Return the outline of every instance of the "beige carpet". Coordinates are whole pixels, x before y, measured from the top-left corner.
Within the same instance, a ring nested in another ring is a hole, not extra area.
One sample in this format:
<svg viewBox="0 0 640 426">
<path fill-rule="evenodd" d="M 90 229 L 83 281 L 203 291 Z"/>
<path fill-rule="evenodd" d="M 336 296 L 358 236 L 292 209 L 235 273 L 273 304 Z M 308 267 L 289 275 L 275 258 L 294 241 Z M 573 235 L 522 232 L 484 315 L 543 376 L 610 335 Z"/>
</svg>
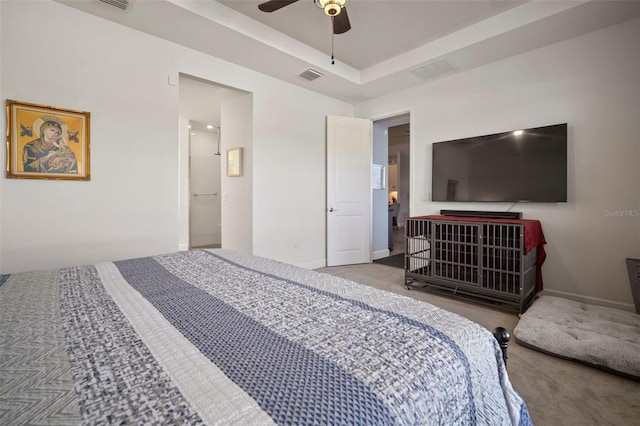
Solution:
<svg viewBox="0 0 640 426">
<path fill-rule="evenodd" d="M 512 334 L 509 350 L 508 369 L 511 382 L 527 403 L 534 425 L 564 426 L 609 425 L 621 426 L 630 425 L 640 425 L 640 383 L 575 362 L 556 358 L 518 345 L 512 336 L 519 317 L 515 314 L 417 289 L 408 290 L 404 289 L 404 270 L 377 264 L 366 264 L 338 267 L 322 268 L 317 271 L 346 278 L 382 289 L 416 298 L 462 315 L 492 330 L 498 326 L 506 327 Z"/>
</svg>

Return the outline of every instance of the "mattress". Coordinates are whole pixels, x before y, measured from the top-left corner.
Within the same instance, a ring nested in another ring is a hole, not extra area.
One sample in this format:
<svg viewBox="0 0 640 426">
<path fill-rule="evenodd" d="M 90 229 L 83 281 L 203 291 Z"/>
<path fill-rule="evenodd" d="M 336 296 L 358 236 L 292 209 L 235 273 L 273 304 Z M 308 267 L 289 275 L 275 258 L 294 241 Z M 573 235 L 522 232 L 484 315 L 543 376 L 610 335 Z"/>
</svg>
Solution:
<svg viewBox="0 0 640 426">
<path fill-rule="evenodd" d="M 489 331 L 469 320 L 429 304 L 339 278 L 252 255 L 220 249 L 191 251 L 59 269 L 3 275 L 0 280 L 0 325 L 2 332 L 0 359 L 0 424 L 34 423 L 79 424 L 115 423 L 150 424 L 431 424 L 435 425 L 468 424 L 503 425 L 532 423 L 525 404 L 510 383 L 498 343 Z"/>
</svg>

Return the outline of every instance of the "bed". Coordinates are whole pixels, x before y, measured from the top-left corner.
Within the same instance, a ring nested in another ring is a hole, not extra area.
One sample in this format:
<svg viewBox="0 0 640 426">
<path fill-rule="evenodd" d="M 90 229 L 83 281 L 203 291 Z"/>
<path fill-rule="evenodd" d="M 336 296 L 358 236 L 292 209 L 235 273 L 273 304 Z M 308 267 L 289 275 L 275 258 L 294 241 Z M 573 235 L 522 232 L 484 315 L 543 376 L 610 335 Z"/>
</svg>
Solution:
<svg viewBox="0 0 640 426">
<path fill-rule="evenodd" d="M 510 383 L 500 347 L 493 335 L 478 324 L 434 306 L 329 275 L 238 252 L 220 249 L 190 251 L 69 268 L 0 275 L 0 326 L 2 330 L 0 353 L 0 424 L 44 423 L 55 424 L 306 424 L 416 424 L 451 425 L 456 424 L 517 425 L 532 424 L 525 403 Z"/>
</svg>

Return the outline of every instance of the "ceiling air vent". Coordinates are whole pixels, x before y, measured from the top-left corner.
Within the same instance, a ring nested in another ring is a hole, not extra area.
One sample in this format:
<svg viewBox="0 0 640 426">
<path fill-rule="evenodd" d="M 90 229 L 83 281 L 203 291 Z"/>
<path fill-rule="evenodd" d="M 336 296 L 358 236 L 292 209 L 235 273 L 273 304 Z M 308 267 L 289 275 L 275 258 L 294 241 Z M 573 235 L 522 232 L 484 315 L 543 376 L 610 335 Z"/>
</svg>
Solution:
<svg viewBox="0 0 640 426">
<path fill-rule="evenodd" d="M 129 6 L 130 6 L 131 0 L 99 0 L 102 2 L 113 6 L 125 11 L 128 10 Z"/>
<path fill-rule="evenodd" d="M 458 69 L 449 63 L 444 59 L 440 59 L 435 61 L 416 67 L 410 70 L 411 73 L 417 77 L 423 80 L 429 80 L 434 78 L 451 72 Z"/>
<path fill-rule="evenodd" d="M 317 71 L 312 69 L 309 69 L 298 75 L 301 77 L 307 80 L 312 81 L 322 76 L 323 76 L 323 74 Z"/>
</svg>

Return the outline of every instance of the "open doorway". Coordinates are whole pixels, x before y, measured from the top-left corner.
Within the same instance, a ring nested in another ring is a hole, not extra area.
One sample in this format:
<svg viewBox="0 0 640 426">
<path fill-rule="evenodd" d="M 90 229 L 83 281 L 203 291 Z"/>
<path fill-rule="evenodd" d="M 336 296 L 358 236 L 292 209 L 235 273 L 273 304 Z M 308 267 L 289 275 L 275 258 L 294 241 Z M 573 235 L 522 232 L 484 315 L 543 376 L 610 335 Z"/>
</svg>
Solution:
<svg viewBox="0 0 640 426">
<path fill-rule="evenodd" d="M 189 130 L 181 131 L 181 136 L 186 135 L 187 141 L 183 164 L 187 169 L 185 182 L 181 184 L 184 204 L 187 208 L 184 216 L 181 220 L 181 234 L 180 249 L 220 247 L 222 230 L 221 181 L 221 161 L 219 153 L 221 120 L 221 101 L 225 88 L 180 74 L 179 89 L 181 127 L 187 126 Z"/>
<path fill-rule="evenodd" d="M 388 127 L 388 160 L 389 178 L 388 199 L 389 205 L 396 205 L 396 211 L 392 222 L 394 231 L 401 230 L 404 225 L 405 218 L 409 216 L 410 187 L 410 136 L 411 132 L 409 123 Z M 395 232 L 394 236 L 393 253 L 403 250 L 403 244 L 396 244 L 400 233 L 400 243 L 403 243 L 402 232 Z"/>
<path fill-rule="evenodd" d="M 213 124 L 189 121 L 189 186 L 190 190 L 189 209 L 189 249 L 200 248 L 221 248 L 221 174 L 220 127 Z"/>
<path fill-rule="evenodd" d="M 380 194 L 373 193 L 374 201 L 373 211 L 374 223 L 379 225 L 374 227 L 374 260 L 397 256 L 399 266 L 403 264 L 402 254 L 404 250 L 404 219 L 409 216 L 410 196 L 410 162 L 411 118 L 410 113 L 406 112 L 376 120 L 374 120 L 374 158 L 377 154 L 377 161 L 386 166 L 387 174 L 387 182 L 386 191 Z"/>
<path fill-rule="evenodd" d="M 253 241 L 252 228 L 252 146 L 253 99 L 251 93 L 180 73 L 179 82 L 179 172 L 180 180 L 179 197 L 180 201 L 179 224 L 179 250 L 222 247 L 251 253 Z M 241 176 L 229 177 L 226 172 L 226 153 L 228 148 L 243 148 L 243 172 Z"/>
</svg>

